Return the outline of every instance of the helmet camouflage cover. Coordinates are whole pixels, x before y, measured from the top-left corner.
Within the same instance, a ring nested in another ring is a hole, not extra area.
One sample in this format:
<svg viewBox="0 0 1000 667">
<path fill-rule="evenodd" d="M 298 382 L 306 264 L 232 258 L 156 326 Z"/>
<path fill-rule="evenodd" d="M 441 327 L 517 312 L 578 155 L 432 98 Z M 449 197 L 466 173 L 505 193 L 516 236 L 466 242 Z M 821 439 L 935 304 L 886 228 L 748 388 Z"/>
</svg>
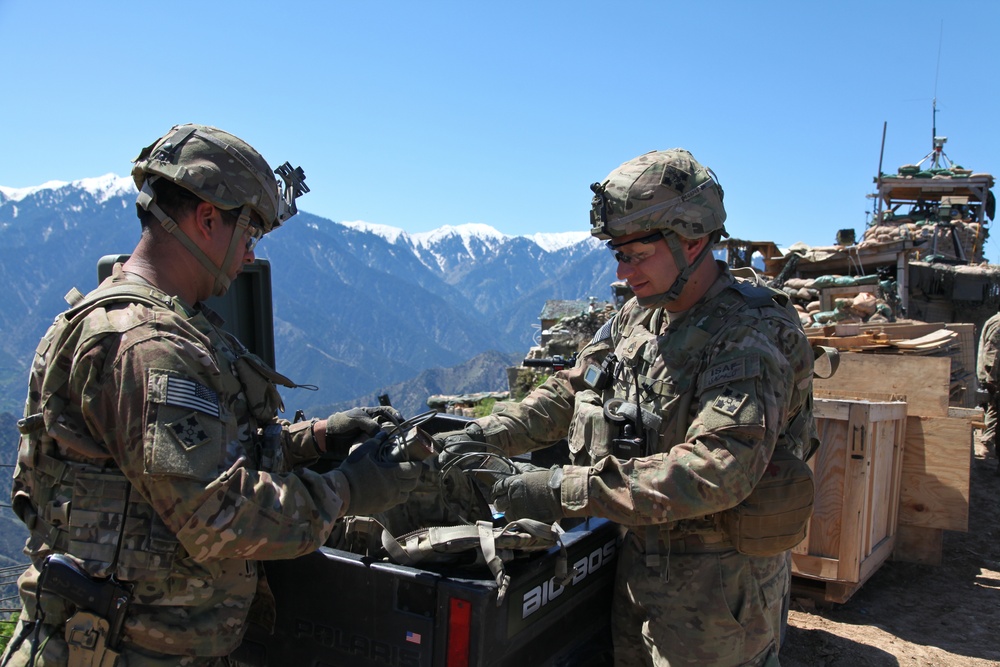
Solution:
<svg viewBox="0 0 1000 667">
<path fill-rule="evenodd" d="M 189 124 L 174 126 L 168 133 L 143 150 L 135 160 L 131 175 L 140 192 L 157 178 L 164 178 L 186 189 L 222 210 L 239 210 L 245 205 L 258 214 L 265 234 L 277 227 L 297 212 L 295 198 L 309 191 L 301 168 L 292 169 L 287 162 L 273 172 L 262 156 L 247 143 L 231 134 L 210 126 Z M 275 172 L 283 178 L 283 185 L 273 176 Z"/>
<path fill-rule="evenodd" d="M 616 169 L 601 183 L 595 183 L 590 187 L 594 192 L 591 214 L 591 235 L 605 240 L 638 232 L 656 230 L 671 231 L 688 239 L 697 239 L 719 231 L 725 235 L 724 225 L 726 214 L 723 204 L 723 191 L 711 170 L 697 162 L 689 151 L 680 148 L 663 151 L 652 151 L 624 163 Z"/>
</svg>

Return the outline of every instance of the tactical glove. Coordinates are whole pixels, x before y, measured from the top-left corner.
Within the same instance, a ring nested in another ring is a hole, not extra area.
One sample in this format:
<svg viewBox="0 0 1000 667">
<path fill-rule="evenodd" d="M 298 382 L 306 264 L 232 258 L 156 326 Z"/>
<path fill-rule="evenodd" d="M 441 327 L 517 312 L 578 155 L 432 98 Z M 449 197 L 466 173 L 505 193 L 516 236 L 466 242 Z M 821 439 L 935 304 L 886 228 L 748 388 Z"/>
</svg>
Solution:
<svg viewBox="0 0 1000 667">
<path fill-rule="evenodd" d="M 348 448 L 363 436 L 372 436 L 382 429 L 382 424 L 386 422 L 397 424 L 403 421 L 399 412 L 390 406 L 375 406 L 371 407 L 360 407 L 332 414 L 326 419 L 326 451 L 334 453 Z"/>
<path fill-rule="evenodd" d="M 410 491 L 415 487 L 419 479 L 422 467 L 422 463 L 406 462 L 398 463 L 383 460 L 381 455 L 387 435 L 383 430 L 356 448 L 337 469 L 347 478 L 350 489 L 350 498 L 347 509 L 347 514 L 367 516 L 385 511 L 406 500 Z"/>
<path fill-rule="evenodd" d="M 498 511 L 503 512 L 507 521 L 529 518 L 548 523 L 553 522 L 565 516 L 561 503 L 560 488 L 563 475 L 562 467 L 555 467 L 551 469 L 538 468 L 529 464 L 521 464 L 517 467 L 524 466 L 528 471 L 506 477 L 497 482 L 492 488 L 492 502 Z"/>
<path fill-rule="evenodd" d="M 437 459 L 437 465 L 439 469 L 450 463 L 456 462 L 462 459 L 466 453 L 483 452 L 483 429 L 474 421 L 466 425 L 464 429 L 442 432 L 432 436 L 435 448 L 439 453 Z"/>
</svg>

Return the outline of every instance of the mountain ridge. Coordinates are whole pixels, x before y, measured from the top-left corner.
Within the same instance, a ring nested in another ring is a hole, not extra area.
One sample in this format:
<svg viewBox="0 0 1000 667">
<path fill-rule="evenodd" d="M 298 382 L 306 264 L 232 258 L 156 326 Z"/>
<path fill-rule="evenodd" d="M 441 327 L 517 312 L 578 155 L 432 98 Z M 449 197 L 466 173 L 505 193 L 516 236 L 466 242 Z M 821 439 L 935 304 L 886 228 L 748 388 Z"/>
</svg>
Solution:
<svg viewBox="0 0 1000 667">
<path fill-rule="evenodd" d="M 411 234 L 400 229 L 366 223 L 341 223 L 302 211 L 286 225 L 271 232 L 258 247 L 258 256 L 271 262 L 276 357 L 278 369 L 301 384 L 319 384 L 320 392 L 286 397 L 286 405 L 307 411 L 370 396 L 434 369 L 458 368 L 487 352 L 514 357 L 526 353 L 546 299 L 606 298 L 615 268 L 603 247 L 586 232 L 514 237 L 476 223 Z M 0 186 L 0 275 L 11 287 L 0 295 L 0 325 L 7 334 L 0 341 L 0 409 L 19 413 L 31 354 L 53 317 L 67 307 L 62 297 L 74 285 L 85 293 L 96 286 L 96 262 L 103 255 L 129 252 L 138 240 L 140 228 L 134 212 L 135 189 L 130 178 L 111 175 L 18 189 Z M 458 372 L 441 376 L 456 387 L 440 386 L 435 393 L 504 389 L 496 386 L 470 387 Z"/>
</svg>

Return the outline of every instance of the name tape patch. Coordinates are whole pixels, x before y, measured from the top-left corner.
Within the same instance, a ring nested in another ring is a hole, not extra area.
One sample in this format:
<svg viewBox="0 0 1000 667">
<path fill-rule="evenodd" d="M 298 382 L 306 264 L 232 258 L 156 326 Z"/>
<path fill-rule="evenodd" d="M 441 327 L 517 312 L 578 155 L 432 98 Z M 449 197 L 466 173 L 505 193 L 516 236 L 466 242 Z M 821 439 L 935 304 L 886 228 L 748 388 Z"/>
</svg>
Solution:
<svg viewBox="0 0 1000 667">
<path fill-rule="evenodd" d="M 699 383 L 702 389 L 706 389 L 759 375 L 759 358 L 755 355 L 751 355 L 718 363 L 704 371 L 699 378 Z"/>
</svg>

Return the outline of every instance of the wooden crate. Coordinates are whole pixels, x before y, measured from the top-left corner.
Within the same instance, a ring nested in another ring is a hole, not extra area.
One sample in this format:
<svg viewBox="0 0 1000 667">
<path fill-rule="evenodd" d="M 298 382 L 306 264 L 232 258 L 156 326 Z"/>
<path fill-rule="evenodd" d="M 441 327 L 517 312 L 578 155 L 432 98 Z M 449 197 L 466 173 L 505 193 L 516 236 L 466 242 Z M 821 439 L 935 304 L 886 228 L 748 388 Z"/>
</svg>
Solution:
<svg viewBox="0 0 1000 667">
<path fill-rule="evenodd" d="M 907 402 L 906 444 L 904 450 L 897 537 L 893 560 L 934 564 L 942 562 L 943 530 L 967 531 L 970 468 L 973 449 L 972 435 L 975 424 L 982 421 L 982 410 L 951 407 L 948 400 L 952 360 L 939 357 L 842 353 L 840 366 L 833 378 L 814 380 L 815 396 L 843 396 L 844 392 L 874 399 L 892 394 Z M 927 329 L 915 328 L 912 333 L 923 336 Z"/>
<path fill-rule="evenodd" d="M 856 398 L 816 398 L 814 411 L 822 445 L 810 462 L 816 486 L 816 502 L 805 539 L 792 550 L 792 575 L 810 580 L 794 590 L 815 596 L 817 590 L 824 600 L 831 602 L 845 602 L 878 568 L 892 553 L 895 541 L 901 484 L 902 464 L 906 433 L 907 405 L 905 401 Z"/>
</svg>

